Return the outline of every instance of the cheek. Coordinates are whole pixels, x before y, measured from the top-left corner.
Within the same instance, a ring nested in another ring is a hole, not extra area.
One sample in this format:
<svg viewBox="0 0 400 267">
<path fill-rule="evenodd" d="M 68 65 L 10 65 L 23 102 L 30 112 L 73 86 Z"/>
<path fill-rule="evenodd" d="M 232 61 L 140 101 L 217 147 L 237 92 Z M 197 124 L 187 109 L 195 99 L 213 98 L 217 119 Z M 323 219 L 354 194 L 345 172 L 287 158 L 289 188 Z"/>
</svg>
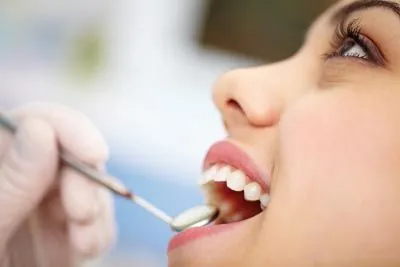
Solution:
<svg viewBox="0 0 400 267">
<path fill-rule="evenodd" d="M 400 140 L 400 121 L 395 114 L 400 114 L 397 103 L 391 110 L 390 105 L 379 104 L 389 102 L 371 97 L 363 97 L 351 91 L 337 91 L 335 92 L 325 92 L 307 97 L 299 101 L 282 117 L 280 128 L 282 160 L 289 161 L 293 164 L 299 165 L 302 169 L 307 168 L 314 172 L 317 166 L 331 173 L 339 173 L 343 169 L 354 172 L 358 170 L 364 173 L 368 168 L 370 172 L 379 169 L 398 169 L 399 164 Z"/>
<path fill-rule="evenodd" d="M 399 142 L 400 128 L 396 126 L 394 116 L 390 117 L 385 106 L 373 105 L 374 101 L 366 98 L 363 100 L 353 92 L 323 92 L 300 100 L 288 110 L 282 118 L 280 128 L 280 147 L 278 175 L 272 199 L 276 198 L 276 208 L 271 201 L 271 208 L 280 216 L 284 216 L 293 231 L 306 243 L 300 246 L 309 251 L 319 250 L 322 256 L 330 256 L 329 251 L 336 250 L 344 255 L 351 253 L 360 254 L 363 243 L 363 251 L 374 250 L 379 245 L 389 253 L 397 253 L 391 247 L 400 249 L 400 242 L 396 241 L 400 235 L 400 214 L 397 204 L 400 200 L 400 173 Z M 291 222 L 298 222 L 295 227 Z M 280 225 L 284 225 L 281 219 Z"/>
<path fill-rule="evenodd" d="M 295 166 L 301 167 L 302 170 L 314 171 L 315 165 L 333 170 L 339 161 L 343 161 L 343 150 L 350 145 L 353 146 L 352 140 L 356 139 L 363 138 L 358 128 L 354 128 L 354 122 L 351 122 L 354 108 L 343 101 L 340 104 L 328 98 L 327 101 L 316 96 L 311 96 L 301 100 L 288 110 L 282 118 L 280 130 L 281 142 L 281 154 L 282 164 L 290 164 L 289 172 Z"/>
</svg>

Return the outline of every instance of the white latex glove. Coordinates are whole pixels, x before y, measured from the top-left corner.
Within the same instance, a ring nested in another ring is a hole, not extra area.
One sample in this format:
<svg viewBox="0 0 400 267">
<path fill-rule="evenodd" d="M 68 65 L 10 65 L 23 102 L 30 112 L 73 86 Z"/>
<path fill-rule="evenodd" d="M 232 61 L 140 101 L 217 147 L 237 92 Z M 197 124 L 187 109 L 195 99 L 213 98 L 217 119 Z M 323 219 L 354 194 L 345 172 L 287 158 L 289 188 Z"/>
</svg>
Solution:
<svg viewBox="0 0 400 267">
<path fill-rule="evenodd" d="M 101 135 L 88 119 L 78 112 L 67 108 L 49 104 L 34 104 L 10 112 L 11 117 L 18 122 L 19 127 L 14 137 L 5 130 L 0 128 L 0 267 L 64 267 L 79 266 L 85 259 L 99 255 L 113 243 L 115 235 L 114 213 L 112 198 L 109 192 L 103 189 L 66 167 L 59 169 L 58 154 L 58 143 L 81 160 L 100 169 L 104 169 L 104 164 L 108 157 L 108 149 Z"/>
</svg>

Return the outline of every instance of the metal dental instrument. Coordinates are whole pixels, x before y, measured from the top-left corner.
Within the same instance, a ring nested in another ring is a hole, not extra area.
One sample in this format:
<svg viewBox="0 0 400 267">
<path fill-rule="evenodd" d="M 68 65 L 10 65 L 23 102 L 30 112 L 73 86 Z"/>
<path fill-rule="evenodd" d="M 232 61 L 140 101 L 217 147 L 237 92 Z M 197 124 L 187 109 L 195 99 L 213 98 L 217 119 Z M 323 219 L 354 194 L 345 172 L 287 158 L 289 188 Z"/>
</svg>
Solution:
<svg viewBox="0 0 400 267">
<path fill-rule="evenodd" d="M 102 186 L 107 188 L 116 194 L 137 204 L 156 217 L 168 224 L 174 232 L 179 232 L 192 227 L 198 227 L 207 225 L 214 221 L 218 216 L 219 212 L 217 208 L 210 205 L 202 205 L 192 208 L 181 213 L 175 217 L 171 217 L 146 200 L 135 194 L 125 187 L 125 186 L 118 182 L 114 178 L 107 174 L 99 172 L 93 168 L 81 162 L 69 153 L 61 149 L 60 152 L 60 161 L 74 170 Z M 14 122 L 2 113 L 0 111 L 0 125 L 12 133 L 16 133 L 17 126 Z"/>
</svg>

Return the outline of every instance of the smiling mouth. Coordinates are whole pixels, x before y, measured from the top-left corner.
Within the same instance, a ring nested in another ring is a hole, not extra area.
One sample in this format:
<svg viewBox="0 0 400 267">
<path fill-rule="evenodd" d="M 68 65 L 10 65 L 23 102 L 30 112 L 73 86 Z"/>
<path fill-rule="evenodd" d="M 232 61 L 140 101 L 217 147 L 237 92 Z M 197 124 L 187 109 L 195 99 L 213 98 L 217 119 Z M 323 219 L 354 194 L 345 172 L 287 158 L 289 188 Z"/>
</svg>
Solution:
<svg viewBox="0 0 400 267">
<path fill-rule="evenodd" d="M 205 172 L 205 177 L 199 181 L 204 190 L 207 202 L 207 204 L 210 204 L 218 208 L 220 212 L 216 224 L 222 224 L 242 221 L 252 217 L 262 212 L 268 205 L 270 198 L 268 193 L 264 191 L 259 183 L 252 181 L 240 170 L 228 165 L 220 164 L 222 165 L 215 165 Z"/>
<path fill-rule="evenodd" d="M 200 180 L 199 183 L 204 191 L 207 203 L 218 208 L 219 212 L 218 218 L 214 222 L 207 226 L 190 228 L 174 236 L 170 241 L 168 247 L 168 251 L 170 252 L 192 241 L 211 236 L 218 238 L 215 234 L 234 228 L 234 227 L 247 222 L 247 220 L 263 212 L 269 204 L 270 200 L 270 182 L 269 177 L 260 171 L 260 170 L 251 158 L 234 144 L 227 141 L 222 141 L 212 146 L 206 156 L 203 167 L 203 176 Z"/>
<path fill-rule="evenodd" d="M 270 201 L 268 181 L 265 175 L 262 174 L 252 160 L 242 151 L 230 142 L 224 141 L 212 146 L 207 155 L 205 160 L 203 177 L 198 181 L 204 191 L 207 203 L 219 208 L 220 212 L 216 224 L 224 224 L 243 221 L 255 216 L 265 210 Z"/>
</svg>

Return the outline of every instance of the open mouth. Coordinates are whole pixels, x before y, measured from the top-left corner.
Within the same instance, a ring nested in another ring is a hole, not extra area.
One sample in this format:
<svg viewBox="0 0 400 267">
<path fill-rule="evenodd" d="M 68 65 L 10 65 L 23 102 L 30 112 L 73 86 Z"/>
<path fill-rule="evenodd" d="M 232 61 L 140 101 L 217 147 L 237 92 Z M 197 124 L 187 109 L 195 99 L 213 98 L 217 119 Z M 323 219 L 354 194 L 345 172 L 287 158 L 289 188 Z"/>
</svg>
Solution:
<svg viewBox="0 0 400 267">
<path fill-rule="evenodd" d="M 268 205 L 270 199 L 269 194 L 269 188 L 266 177 L 261 173 L 250 158 L 243 152 L 231 143 L 225 141 L 216 144 L 212 146 L 207 155 L 205 160 L 203 177 L 198 181 L 204 190 L 207 203 L 219 208 L 220 212 L 219 217 L 215 224 L 223 224 L 242 221 L 252 217 L 262 212 Z"/>
<path fill-rule="evenodd" d="M 219 216 L 215 224 L 223 224 L 242 221 L 252 217 L 262 212 L 268 205 L 270 198 L 268 193 L 261 184 L 251 179 L 241 170 L 237 169 L 232 166 L 224 164 L 216 164 L 204 172 L 204 176 L 199 182 L 205 192 L 207 203 L 219 208 Z"/>
<path fill-rule="evenodd" d="M 209 226 L 193 228 L 180 233 L 171 240 L 169 250 L 173 249 L 187 242 L 215 232 L 245 221 L 263 212 L 267 207 L 270 201 L 269 190 L 269 182 L 268 177 L 261 172 L 254 163 L 253 160 L 232 143 L 224 141 L 212 146 L 207 155 L 203 167 L 204 172 L 202 178 L 198 181 L 204 191 L 207 204 L 213 205 L 219 209 L 218 219 Z"/>
</svg>

